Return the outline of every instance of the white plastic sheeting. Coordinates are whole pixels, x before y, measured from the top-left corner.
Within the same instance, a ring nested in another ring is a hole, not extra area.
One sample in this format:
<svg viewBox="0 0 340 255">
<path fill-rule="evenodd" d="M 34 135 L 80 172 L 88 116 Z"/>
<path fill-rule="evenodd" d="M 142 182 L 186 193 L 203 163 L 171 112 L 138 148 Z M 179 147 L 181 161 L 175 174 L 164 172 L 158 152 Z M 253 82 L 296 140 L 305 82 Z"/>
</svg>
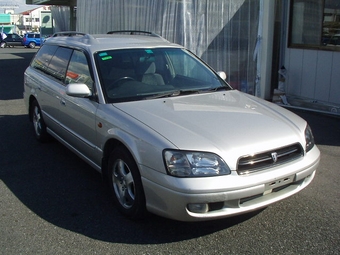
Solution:
<svg viewBox="0 0 340 255">
<path fill-rule="evenodd" d="M 66 6 L 51 6 L 51 10 L 52 16 L 54 20 L 54 28 L 55 32 L 65 31 L 69 31 L 70 29 L 70 7 Z"/>
<path fill-rule="evenodd" d="M 168 40 L 185 46 L 203 59 L 217 71 L 224 71 L 229 75 L 227 79 L 232 86 L 246 92 L 254 94 L 254 87 L 256 76 L 256 63 L 252 60 L 257 37 L 259 10 L 259 0 L 123 0 L 83 0 L 77 2 L 77 31 L 89 33 L 103 33 L 114 30 L 138 30 L 149 31 L 159 34 Z"/>
<path fill-rule="evenodd" d="M 263 33 L 263 27 L 262 23 L 263 19 L 263 0 L 260 0 L 259 17 L 258 29 L 257 36 L 256 44 L 254 52 L 253 59 L 257 63 L 256 68 L 255 88 L 255 95 L 259 97 L 261 96 L 261 89 L 260 85 L 261 75 L 261 53 L 262 49 L 261 45 Z"/>
</svg>

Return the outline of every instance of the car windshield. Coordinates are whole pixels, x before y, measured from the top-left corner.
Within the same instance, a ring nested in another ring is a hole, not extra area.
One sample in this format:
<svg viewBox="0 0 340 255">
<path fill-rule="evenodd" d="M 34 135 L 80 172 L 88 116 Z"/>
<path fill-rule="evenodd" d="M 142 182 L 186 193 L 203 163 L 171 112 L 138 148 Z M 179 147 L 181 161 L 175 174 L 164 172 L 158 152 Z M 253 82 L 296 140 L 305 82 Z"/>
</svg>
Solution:
<svg viewBox="0 0 340 255">
<path fill-rule="evenodd" d="M 215 91 L 222 89 L 228 90 L 231 89 L 225 82 L 201 61 L 192 54 L 184 49 L 172 48 L 157 48 L 153 49 L 135 49 L 113 50 L 98 52 L 95 55 L 96 62 L 99 75 L 108 103 L 121 102 L 140 100 L 145 100 L 164 97 L 184 95 L 190 93 L 201 93 Z"/>
</svg>

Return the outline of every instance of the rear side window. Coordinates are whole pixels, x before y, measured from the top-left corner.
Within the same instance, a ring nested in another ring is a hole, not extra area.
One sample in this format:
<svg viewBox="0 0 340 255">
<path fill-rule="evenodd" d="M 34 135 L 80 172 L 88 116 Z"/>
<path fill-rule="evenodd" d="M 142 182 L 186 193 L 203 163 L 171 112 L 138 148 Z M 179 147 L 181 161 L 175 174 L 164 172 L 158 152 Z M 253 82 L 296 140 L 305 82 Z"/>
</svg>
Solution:
<svg viewBox="0 0 340 255">
<path fill-rule="evenodd" d="M 65 48 L 61 47 L 59 47 L 52 58 L 48 67 L 48 73 L 57 79 L 61 81 L 64 81 L 68 64 L 69 61 L 72 53 L 72 49 Z"/>
<path fill-rule="evenodd" d="M 71 49 L 60 47 L 53 45 L 44 45 L 37 53 L 35 57 L 31 63 L 31 67 L 32 67 L 52 76 L 57 79 L 61 81 L 65 80 L 66 71 L 68 64 L 70 58 L 73 50 Z"/>
<path fill-rule="evenodd" d="M 30 38 L 40 38 L 40 34 L 28 34 L 27 37 Z"/>
<path fill-rule="evenodd" d="M 35 57 L 32 61 L 31 63 L 31 67 L 42 71 L 46 73 L 48 73 L 48 67 L 50 62 L 58 47 L 59 46 L 49 45 L 43 45 L 37 53 Z"/>
</svg>

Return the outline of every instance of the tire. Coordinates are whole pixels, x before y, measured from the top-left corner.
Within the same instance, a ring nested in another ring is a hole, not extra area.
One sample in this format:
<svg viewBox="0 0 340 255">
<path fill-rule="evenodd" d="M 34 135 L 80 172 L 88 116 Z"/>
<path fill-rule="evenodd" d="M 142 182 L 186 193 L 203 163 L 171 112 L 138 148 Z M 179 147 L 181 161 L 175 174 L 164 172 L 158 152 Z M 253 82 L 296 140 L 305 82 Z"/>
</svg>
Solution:
<svg viewBox="0 0 340 255">
<path fill-rule="evenodd" d="M 36 43 L 34 42 L 30 42 L 28 45 L 29 48 L 34 49 L 36 47 Z"/>
<path fill-rule="evenodd" d="M 109 189 L 112 194 L 114 202 L 118 209 L 121 213 L 129 218 L 134 220 L 141 219 L 145 218 L 146 214 L 146 205 L 144 192 L 139 171 L 135 162 L 130 153 L 124 148 L 118 146 L 111 154 L 108 163 L 108 177 Z"/>
<path fill-rule="evenodd" d="M 31 114 L 34 130 L 35 135 L 36 139 L 40 142 L 46 142 L 48 141 L 50 137 L 47 132 L 45 122 L 44 122 L 40 107 L 37 101 L 36 100 L 32 102 L 31 109 Z"/>
</svg>

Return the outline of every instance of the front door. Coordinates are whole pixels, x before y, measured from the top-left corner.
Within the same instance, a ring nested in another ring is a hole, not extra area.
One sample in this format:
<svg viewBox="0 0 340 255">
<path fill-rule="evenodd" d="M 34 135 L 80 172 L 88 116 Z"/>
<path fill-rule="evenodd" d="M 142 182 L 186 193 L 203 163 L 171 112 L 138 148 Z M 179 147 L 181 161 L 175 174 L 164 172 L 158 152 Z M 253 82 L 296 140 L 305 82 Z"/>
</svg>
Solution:
<svg viewBox="0 0 340 255">
<path fill-rule="evenodd" d="M 75 149 L 88 159 L 97 164 L 101 164 L 95 160 L 96 156 L 96 128 L 95 123 L 98 104 L 93 98 L 79 98 L 66 95 L 66 88 L 67 84 L 73 83 L 86 84 L 92 92 L 93 90 L 93 80 L 89 70 L 90 70 L 86 56 L 82 51 L 74 50 L 71 57 L 66 73 L 65 84 L 66 85 L 63 91 L 61 91 L 60 97 L 61 99 L 60 104 L 60 115 L 59 119 L 63 129 L 63 138 Z"/>
</svg>

